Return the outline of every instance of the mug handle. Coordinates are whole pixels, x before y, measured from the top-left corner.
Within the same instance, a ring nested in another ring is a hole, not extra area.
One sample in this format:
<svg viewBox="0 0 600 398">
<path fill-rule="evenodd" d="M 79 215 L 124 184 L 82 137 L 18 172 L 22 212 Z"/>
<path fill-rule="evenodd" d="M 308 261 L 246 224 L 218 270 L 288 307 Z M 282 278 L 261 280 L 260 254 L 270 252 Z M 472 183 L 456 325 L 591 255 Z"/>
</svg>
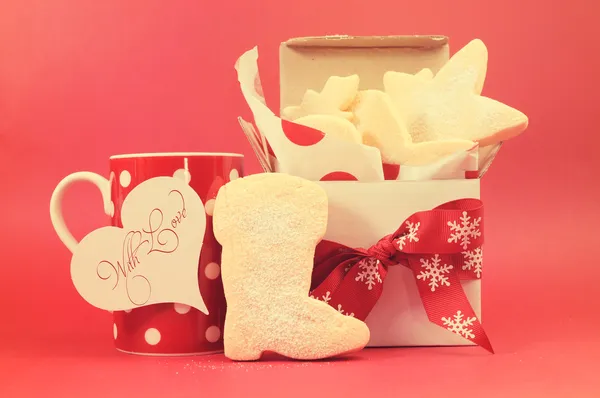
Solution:
<svg viewBox="0 0 600 398">
<path fill-rule="evenodd" d="M 110 198 L 110 182 L 104 177 L 92 172 L 76 172 L 65 177 L 57 186 L 53 192 L 50 202 L 50 211 L 51 221 L 58 236 L 72 254 L 76 248 L 78 243 L 69 230 L 65 223 L 62 212 L 62 201 L 64 194 L 69 186 L 74 183 L 84 181 L 92 183 L 99 189 L 102 196 L 104 207 L 104 211 L 108 216 L 113 216 L 114 208 Z"/>
</svg>

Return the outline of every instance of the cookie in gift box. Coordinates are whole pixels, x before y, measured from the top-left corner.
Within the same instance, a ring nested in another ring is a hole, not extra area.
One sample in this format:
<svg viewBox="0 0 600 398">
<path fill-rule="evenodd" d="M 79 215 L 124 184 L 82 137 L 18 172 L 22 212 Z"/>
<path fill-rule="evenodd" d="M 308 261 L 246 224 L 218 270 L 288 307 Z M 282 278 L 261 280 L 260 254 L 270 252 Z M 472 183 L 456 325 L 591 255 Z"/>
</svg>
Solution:
<svg viewBox="0 0 600 398">
<path fill-rule="evenodd" d="M 256 49 L 246 52 L 237 62 L 238 77 L 243 94 L 255 117 L 255 122 L 262 139 L 268 141 L 269 153 L 263 143 L 262 156 L 277 164 L 266 168 L 300 176 L 312 180 L 353 179 L 361 181 L 450 179 L 481 177 L 498 150 L 500 141 L 519 135 L 527 126 L 527 117 L 516 109 L 480 95 L 487 67 L 487 48 L 478 40 L 471 42 L 450 60 L 446 37 L 340 37 L 292 39 L 282 44 L 280 53 L 281 87 L 281 119 L 266 107 L 262 93 L 256 60 L 258 56 Z"/>
<path fill-rule="evenodd" d="M 482 40 L 473 40 L 459 51 L 434 75 L 431 69 L 425 68 L 415 74 L 387 70 L 383 75 L 383 90 L 369 89 L 359 90 L 360 77 L 355 74 L 346 77 L 330 76 L 320 92 L 308 88 L 299 106 L 287 106 L 282 109 L 282 117 L 299 124 L 307 125 L 304 120 L 309 117 L 326 119 L 329 123 L 313 123 L 308 126 L 343 139 L 357 136 L 363 139 L 350 139 L 379 149 L 384 163 L 400 165 L 423 165 L 430 164 L 460 151 L 467 151 L 477 144 L 483 147 L 496 144 L 519 135 L 527 128 L 529 118 L 521 112 L 500 102 L 481 95 L 487 70 L 488 51 Z M 335 123 L 336 119 L 339 124 L 352 122 L 357 131 L 340 134 L 338 129 L 326 128 Z"/>
</svg>

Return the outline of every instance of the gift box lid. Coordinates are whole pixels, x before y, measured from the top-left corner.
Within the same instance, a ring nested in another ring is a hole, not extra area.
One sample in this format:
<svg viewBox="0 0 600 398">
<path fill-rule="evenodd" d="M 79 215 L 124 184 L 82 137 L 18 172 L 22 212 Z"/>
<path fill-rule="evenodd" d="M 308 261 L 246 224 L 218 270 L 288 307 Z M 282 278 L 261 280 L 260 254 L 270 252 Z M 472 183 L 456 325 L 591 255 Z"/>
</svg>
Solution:
<svg viewBox="0 0 600 398">
<path fill-rule="evenodd" d="M 386 36 L 361 36 L 339 35 L 331 35 L 329 36 L 319 36 L 299 37 L 290 39 L 283 43 L 286 47 L 328 47 L 365 48 L 433 48 L 445 46 L 448 42 L 448 37 L 441 35 L 424 35 L 404 36 L 400 35 Z"/>
</svg>

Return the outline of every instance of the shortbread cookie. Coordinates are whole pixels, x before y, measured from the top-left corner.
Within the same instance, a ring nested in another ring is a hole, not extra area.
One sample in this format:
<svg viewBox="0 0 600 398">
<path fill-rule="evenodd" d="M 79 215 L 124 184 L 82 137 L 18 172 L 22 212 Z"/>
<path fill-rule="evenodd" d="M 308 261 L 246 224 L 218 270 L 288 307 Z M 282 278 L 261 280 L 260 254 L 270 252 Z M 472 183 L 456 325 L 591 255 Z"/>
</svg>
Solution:
<svg viewBox="0 0 600 398">
<path fill-rule="evenodd" d="M 480 95 L 482 92 L 487 72 L 488 52 L 484 43 L 478 39 L 474 39 L 453 56 L 436 75 L 436 80 L 444 85 L 451 86 L 457 84 L 465 84 L 467 89 L 472 89 L 474 94 Z M 475 72 L 473 75 L 464 72 L 471 69 Z"/>
<path fill-rule="evenodd" d="M 351 75 L 345 77 L 333 76 L 328 79 L 320 93 L 310 89 L 306 91 L 300 106 L 291 106 L 287 107 L 282 110 L 282 118 L 292 121 L 304 116 L 311 115 L 330 115 L 339 116 L 349 120 L 352 120 L 352 113 L 347 111 L 358 93 L 359 79 L 359 75 Z"/>
<path fill-rule="evenodd" d="M 324 133 L 335 137 L 342 140 L 362 144 L 362 136 L 351 122 L 344 118 L 338 116 L 328 115 L 308 115 L 294 120 L 295 123 L 310 127 L 319 130 Z"/>
<path fill-rule="evenodd" d="M 462 139 L 478 142 L 482 147 L 512 138 L 525 130 L 528 124 L 528 117 L 521 112 L 497 101 L 478 95 L 481 91 L 486 72 L 487 58 L 487 51 L 481 41 L 475 40 L 454 55 L 432 80 L 416 79 L 413 75 L 395 72 L 387 72 L 384 76 L 385 91 L 389 94 L 401 119 L 405 121 L 414 143 L 439 140 Z"/>
<path fill-rule="evenodd" d="M 376 90 L 366 90 L 359 93 L 359 99 L 354 111 L 358 131 L 362 134 L 364 144 L 379 148 L 384 163 L 407 165 L 422 165 L 431 163 L 443 157 L 462 150 L 466 151 L 474 147 L 475 143 L 468 140 L 451 140 L 414 143 L 404 123 L 397 115 L 390 98 L 386 93 Z M 416 77 L 411 75 L 412 80 Z"/>
<path fill-rule="evenodd" d="M 315 247 L 326 231 L 328 211 L 327 195 L 323 189 L 315 183 L 290 175 L 275 173 L 253 175 L 232 181 L 221 188 L 217 196 L 213 219 L 215 237 L 223 246 L 221 268 L 224 290 L 227 302 L 227 311 L 224 330 L 224 349 L 226 357 L 235 360 L 258 360 L 264 352 L 275 352 L 290 358 L 308 360 L 319 359 L 361 350 L 370 338 L 368 327 L 362 321 L 342 314 L 327 304 L 309 297 Z"/>
</svg>

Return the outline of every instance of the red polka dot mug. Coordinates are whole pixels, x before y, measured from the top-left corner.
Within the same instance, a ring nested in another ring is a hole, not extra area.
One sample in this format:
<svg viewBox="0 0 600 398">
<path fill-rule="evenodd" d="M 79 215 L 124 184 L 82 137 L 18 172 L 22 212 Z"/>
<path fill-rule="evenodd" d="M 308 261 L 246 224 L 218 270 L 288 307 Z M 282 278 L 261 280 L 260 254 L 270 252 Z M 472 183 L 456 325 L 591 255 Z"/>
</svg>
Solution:
<svg viewBox="0 0 600 398">
<path fill-rule="evenodd" d="M 72 253 L 79 244 L 67 228 L 62 215 L 61 204 L 64 193 L 72 183 L 86 181 L 96 185 L 102 194 L 105 213 L 110 216 L 112 226 L 122 228 L 121 211 L 124 200 L 131 191 L 143 182 L 156 177 L 172 177 L 183 179 L 198 195 L 203 203 L 206 217 L 206 228 L 199 258 L 198 277 L 199 288 L 208 310 L 208 315 L 188 305 L 179 303 L 163 303 L 137 307 L 130 310 L 113 312 L 113 335 L 117 350 L 129 353 L 148 355 L 189 355 L 219 352 L 223 350 L 222 332 L 225 318 L 226 306 L 220 274 L 221 248 L 214 237 L 212 226 L 212 213 L 217 192 L 222 185 L 243 175 L 243 155 L 226 153 L 151 153 L 143 154 L 118 155 L 110 157 L 110 173 L 108 179 L 92 172 L 78 172 L 65 177 L 57 186 L 52 196 L 50 207 L 50 213 L 53 225 L 59 237 Z"/>
</svg>

